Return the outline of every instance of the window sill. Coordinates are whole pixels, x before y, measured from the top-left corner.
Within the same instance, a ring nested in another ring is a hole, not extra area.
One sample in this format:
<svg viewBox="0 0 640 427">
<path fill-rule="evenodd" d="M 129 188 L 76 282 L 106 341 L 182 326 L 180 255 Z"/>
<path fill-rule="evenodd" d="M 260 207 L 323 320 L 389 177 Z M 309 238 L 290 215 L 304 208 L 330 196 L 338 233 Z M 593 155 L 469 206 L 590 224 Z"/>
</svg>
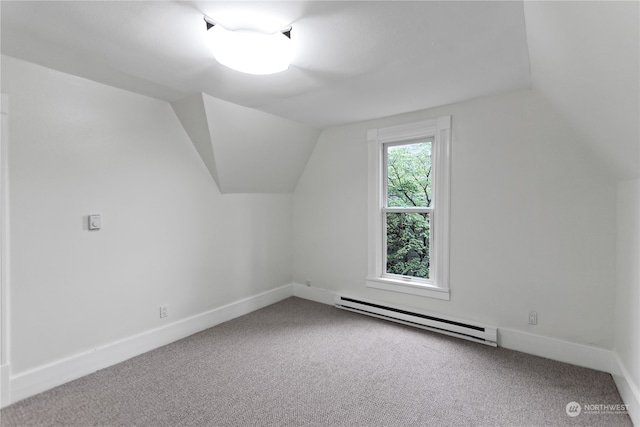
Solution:
<svg viewBox="0 0 640 427">
<path fill-rule="evenodd" d="M 409 283 L 401 280 L 386 278 L 367 278 L 366 282 L 366 286 L 371 288 L 390 291 L 443 300 L 450 300 L 450 290 L 447 288 L 442 288 L 426 284 Z"/>
</svg>

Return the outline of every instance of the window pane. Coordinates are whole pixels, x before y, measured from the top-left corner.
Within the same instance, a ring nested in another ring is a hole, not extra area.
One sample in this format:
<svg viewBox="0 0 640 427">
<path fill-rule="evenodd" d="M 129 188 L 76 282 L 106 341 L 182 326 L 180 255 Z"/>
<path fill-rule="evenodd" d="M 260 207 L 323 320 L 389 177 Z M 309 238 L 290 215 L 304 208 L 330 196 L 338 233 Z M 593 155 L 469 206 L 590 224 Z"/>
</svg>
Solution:
<svg viewBox="0 0 640 427">
<path fill-rule="evenodd" d="M 386 147 L 387 187 L 387 207 L 429 207 L 431 203 L 431 157 L 432 145 L 430 141 L 402 145 L 392 145 Z"/>
<path fill-rule="evenodd" d="M 428 213 L 386 213 L 387 246 L 387 262 L 386 269 L 387 273 L 428 279 L 430 263 L 429 249 L 430 229 L 430 217 Z"/>
</svg>

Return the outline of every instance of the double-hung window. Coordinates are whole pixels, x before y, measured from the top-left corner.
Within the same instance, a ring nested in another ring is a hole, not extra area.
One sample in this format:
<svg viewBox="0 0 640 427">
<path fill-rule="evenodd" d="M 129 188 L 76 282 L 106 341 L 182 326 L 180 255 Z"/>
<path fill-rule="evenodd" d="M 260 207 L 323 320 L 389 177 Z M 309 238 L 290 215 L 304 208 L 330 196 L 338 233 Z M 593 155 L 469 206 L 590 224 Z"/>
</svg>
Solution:
<svg viewBox="0 0 640 427">
<path fill-rule="evenodd" d="M 447 116 L 438 119 L 385 128 L 373 129 L 368 131 L 369 157 L 369 212 L 368 221 L 369 243 L 367 287 L 449 300 L 449 247 L 450 139 L 451 117 Z"/>
</svg>

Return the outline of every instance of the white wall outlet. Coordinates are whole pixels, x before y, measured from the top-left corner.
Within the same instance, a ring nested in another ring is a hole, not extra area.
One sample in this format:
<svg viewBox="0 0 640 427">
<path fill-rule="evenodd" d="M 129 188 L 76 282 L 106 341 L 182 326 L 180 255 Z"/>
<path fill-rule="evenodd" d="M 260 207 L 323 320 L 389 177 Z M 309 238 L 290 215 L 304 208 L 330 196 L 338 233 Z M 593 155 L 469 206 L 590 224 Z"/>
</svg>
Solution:
<svg viewBox="0 0 640 427">
<path fill-rule="evenodd" d="M 98 214 L 92 214 L 88 216 L 88 229 L 91 230 L 100 230 L 101 226 L 101 216 Z"/>
<path fill-rule="evenodd" d="M 163 318 L 168 317 L 168 305 L 164 305 L 160 306 L 160 318 Z"/>
<path fill-rule="evenodd" d="M 308 288 L 309 287 L 311 286 L 311 282 L 310 280 L 306 280 L 305 284 Z"/>
<path fill-rule="evenodd" d="M 537 312 L 533 311 L 531 311 L 530 310 L 529 315 L 528 323 L 532 325 L 536 325 L 537 323 Z"/>
</svg>

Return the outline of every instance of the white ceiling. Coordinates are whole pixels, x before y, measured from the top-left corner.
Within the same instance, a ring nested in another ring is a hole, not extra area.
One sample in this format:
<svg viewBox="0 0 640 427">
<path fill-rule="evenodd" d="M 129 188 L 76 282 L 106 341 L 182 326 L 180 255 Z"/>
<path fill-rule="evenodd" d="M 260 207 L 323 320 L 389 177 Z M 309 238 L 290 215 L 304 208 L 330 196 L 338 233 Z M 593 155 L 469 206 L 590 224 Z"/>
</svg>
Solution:
<svg viewBox="0 0 640 427">
<path fill-rule="evenodd" d="M 200 93 L 191 96 L 178 101 L 174 101 L 171 105 L 217 185 L 221 193 L 285 193 L 289 194 L 293 192 L 319 136 L 320 131 L 299 123 L 250 108 L 237 105 Z"/>
<path fill-rule="evenodd" d="M 320 128 L 418 110 L 478 97 L 530 87 L 529 62 L 522 2 L 394 1 L 390 2 L 298 1 L 279 2 L 133 1 L 2 1 L 2 52 L 11 56 L 111 85 L 169 101 L 178 100 L 198 92 Z M 296 53 L 291 68 L 283 73 L 267 76 L 244 75 L 221 66 L 212 57 L 203 39 L 205 14 L 227 27 L 259 26 L 274 31 L 292 23 Z"/>
<path fill-rule="evenodd" d="M 525 11 L 533 86 L 579 134 L 584 142 L 599 158 L 603 168 L 619 179 L 631 179 L 640 175 L 640 2 L 589 1 L 585 2 L 525 2 Z"/>
<path fill-rule="evenodd" d="M 636 1 L 407 1 L 256 1 L 15 1 L 1 0 L 2 53 L 82 77 L 172 102 L 200 93 L 322 129 L 338 125 L 419 110 L 485 96 L 533 87 L 584 139 L 585 146 L 602 158 L 604 168 L 619 180 L 640 176 L 640 3 Z M 213 59 L 203 39 L 205 14 L 229 28 L 256 27 L 273 32 L 292 23 L 292 39 L 296 48 L 293 64 L 286 72 L 268 76 L 247 75 L 224 68 Z"/>
</svg>

